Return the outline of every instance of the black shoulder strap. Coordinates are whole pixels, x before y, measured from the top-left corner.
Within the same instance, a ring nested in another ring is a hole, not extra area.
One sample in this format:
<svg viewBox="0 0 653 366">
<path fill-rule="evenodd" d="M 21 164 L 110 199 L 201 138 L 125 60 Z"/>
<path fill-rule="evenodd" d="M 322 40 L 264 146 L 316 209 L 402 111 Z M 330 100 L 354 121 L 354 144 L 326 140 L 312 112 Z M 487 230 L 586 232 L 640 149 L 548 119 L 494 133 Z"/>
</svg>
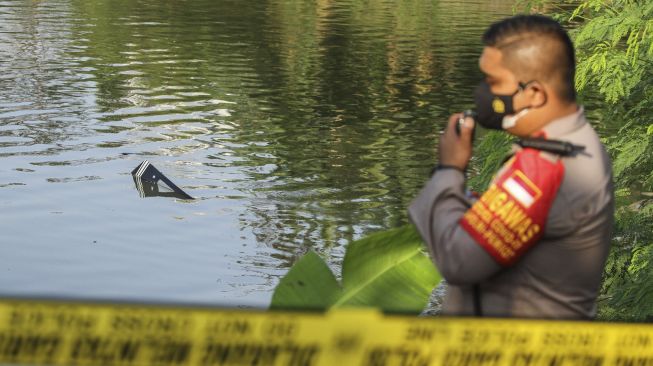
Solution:
<svg viewBox="0 0 653 366">
<path fill-rule="evenodd" d="M 544 151 L 562 156 L 574 156 L 584 151 L 586 146 L 576 145 L 566 141 L 556 140 L 552 140 L 541 138 L 525 138 L 514 141 L 516 144 L 523 148 L 531 148 Z"/>
</svg>

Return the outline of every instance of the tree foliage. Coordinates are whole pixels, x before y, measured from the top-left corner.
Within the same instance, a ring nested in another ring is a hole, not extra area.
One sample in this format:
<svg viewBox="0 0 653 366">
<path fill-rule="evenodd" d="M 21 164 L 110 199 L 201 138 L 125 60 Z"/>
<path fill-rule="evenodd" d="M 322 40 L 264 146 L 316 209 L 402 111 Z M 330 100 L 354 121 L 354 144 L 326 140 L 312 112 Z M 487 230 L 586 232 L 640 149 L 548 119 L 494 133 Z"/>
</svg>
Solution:
<svg viewBox="0 0 653 366">
<path fill-rule="evenodd" d="M 598 88 L 598 92 L 603 95 L 608 102 L 617 103 L 637 92 L 639 88 L 646 85 L 642 84 L 643 78 L 650 77 L 650 62 L 653 57 L 653 21 L 650 17 L 653 13 L 653 2 L 592 0 L 582 2 L 572 13 L 569 20 L 585 20 L 573 35 L 578 52 L 578 56 L 581 61 L 578 65 L 576 83 L 578 89 L 582 90 L 589 86 Z"/>
</svg>

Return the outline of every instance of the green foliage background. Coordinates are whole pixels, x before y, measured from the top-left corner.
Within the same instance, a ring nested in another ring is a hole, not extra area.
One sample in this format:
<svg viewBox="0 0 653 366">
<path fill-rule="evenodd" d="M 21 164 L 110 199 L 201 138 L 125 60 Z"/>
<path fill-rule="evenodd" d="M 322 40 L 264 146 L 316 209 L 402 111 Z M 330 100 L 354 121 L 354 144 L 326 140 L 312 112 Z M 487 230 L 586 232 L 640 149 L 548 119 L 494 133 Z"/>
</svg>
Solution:
<svg viewBox="0 0 653 366">
<path fill-rule="evenodd" d="M 599 306 L 599 319 L 606 320 L 643 321 L 653 319 L 653 126 L 651 119 L 653 99 L 653 1 L 601 0 L 567 1 L 556 5 L 541 1 L 518 1 L 515 9 L 541 13 L 555 17 L 569 28 L 576 47 L 577 63 L 576 86 L 581 99 L 598 94 L 603 102 L 598 111 L 599 121 L 613 133 L 603 139 L 612 157 L 617 200 L 616 220 L 612 251 L 607 263 Z M 473 183 L 479 185 L 488 180 L 497 158 L 492 156 Z M 496 144 L 500 137 L 484 140 L 483 144 Z"/>
</svg>

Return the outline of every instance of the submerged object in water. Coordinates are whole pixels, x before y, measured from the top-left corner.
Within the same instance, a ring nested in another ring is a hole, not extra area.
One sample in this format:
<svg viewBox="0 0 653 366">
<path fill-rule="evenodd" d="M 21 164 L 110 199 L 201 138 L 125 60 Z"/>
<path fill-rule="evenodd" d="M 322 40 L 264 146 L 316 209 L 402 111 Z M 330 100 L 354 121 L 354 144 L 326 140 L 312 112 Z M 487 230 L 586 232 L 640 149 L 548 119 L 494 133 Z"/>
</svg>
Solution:
<svg viewBox="0 0 653 366">
<path fill-rule="evenodd" d="M 146 160 L 140 164 L 131 172 L 134 182 L 139 193 L 142 198 L 155 196 L 172 197 L 183 199 L 195 199 L 189 195 L 176 185 L 148 161 Z"/>
</svg>

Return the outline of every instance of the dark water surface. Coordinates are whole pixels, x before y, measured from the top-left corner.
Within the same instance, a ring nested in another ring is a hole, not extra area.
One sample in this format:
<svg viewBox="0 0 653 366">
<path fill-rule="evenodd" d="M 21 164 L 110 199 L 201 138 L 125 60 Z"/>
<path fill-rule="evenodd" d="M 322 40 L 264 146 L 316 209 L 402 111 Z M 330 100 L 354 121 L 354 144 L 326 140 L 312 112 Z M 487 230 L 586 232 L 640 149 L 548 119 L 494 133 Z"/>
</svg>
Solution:
<svg viewBox="0 0 653 366">
<path fill-rule="evenodd" d="M 0 2 L 0 295 L 15 295 L 205 303 L 233 306 L 266 306 L 279 278 L 299 256 L 311 247 L 338 265 L 346 243 L 368 233 L 407 222 L 406 206 L 424 182 L 433 163 L 436 137 L 448 114 L 471 105 L 471 92 L 479 77 L 477 69 L 481 32 L 490 22 L 511 13 L 512 1 L 288 1 L 28 0 Z M 140 198 L 129 172 L 146 158 L 198 200 L 188 201 L 162 197 Z"/>
</svg>

